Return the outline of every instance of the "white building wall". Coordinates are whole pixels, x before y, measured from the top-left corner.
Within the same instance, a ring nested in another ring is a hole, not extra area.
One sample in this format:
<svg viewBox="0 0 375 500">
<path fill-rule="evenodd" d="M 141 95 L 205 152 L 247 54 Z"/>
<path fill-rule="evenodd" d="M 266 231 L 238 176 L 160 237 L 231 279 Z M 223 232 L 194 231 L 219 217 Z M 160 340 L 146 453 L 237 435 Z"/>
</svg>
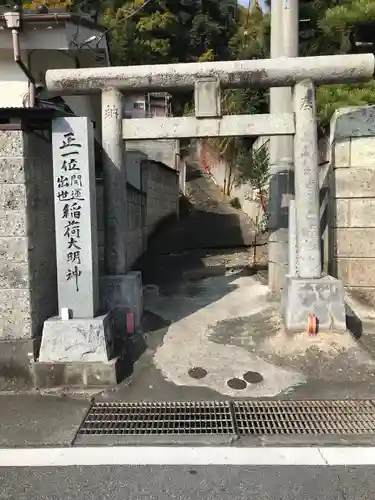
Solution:
<svg viewBox="0 0 375 500">
<path fill-rule="evenodd" d="M 97 140 L 101 142 L 101 95 L 78 95 L 76 96 L 64 96 L 64 100 L 73 112 L 78 116 L 88 117 L 94 124 L 94 135 Z"/>
<path fill-rule="evenodd" d="M 20 33 L 20 43 L 22 60 L 32 73 L 37 82 L 44 83 L 45 74 L 48 69 L 76 68 L 76 57 L 79 57 L 80 67 L 104 66 L 108 64 L 108 55 L 105 36 L 100 42 L 98 47 L 101 51 L 84 48 L 79 52 L 71 50 L 71 43 L 73 36 L 78 46 L 92 36 L 100 35 L 99 31 L 70 23 L 60 24 L 52 23 L 38 23 L 31 25 L 25 22 L 25 30 Z M 8 29 L 0 30 L 0 107 L 22 107 L 28 92 L 28 83 L 27 78 L 15 62 L 13 56 L 12 36 Z M 68 105 L 77 116 L 87 116 L 95 123 L 95 137 L 100 140 L 101 128 L 101 110 L 100 95 L 79 95 L 66 97 L 65 100 Z"/>
<path fill-rule="evenodd" d="M 23 103 L 28 93 L 28 81 L 24 74 L 14 61 L 12 51 L 4 49 L 0 51 L 0 107 L 23 107 Z M 68 56 L 64 53 L 53 50 L 37 50 L 30 55 L 25 52 L 22 53 L 22 58 L 26 64 L 30 59 L 30 66 L 33 74 L 38 82 L 43 82 L 45 73 L 48 69 L 63 68 L 74 68 L 75 62 L 73 58 Z M 95 124 L 95 137 L 100 141 L 101 125 L 100 95 L 78 95 L 76 96 L 66 96 L 64 99 L 68 105 L 77 116 L 86 116 L 92 120 Z"/>
<path fill-rule="evenodd" d="M 24 97 L 28 91 L 28 83 L 26 77 L 14 61 L 10 50 L 0 50 L 0 107 L 19 107 L 23 106 L 22 102 Z"/>
</svg>

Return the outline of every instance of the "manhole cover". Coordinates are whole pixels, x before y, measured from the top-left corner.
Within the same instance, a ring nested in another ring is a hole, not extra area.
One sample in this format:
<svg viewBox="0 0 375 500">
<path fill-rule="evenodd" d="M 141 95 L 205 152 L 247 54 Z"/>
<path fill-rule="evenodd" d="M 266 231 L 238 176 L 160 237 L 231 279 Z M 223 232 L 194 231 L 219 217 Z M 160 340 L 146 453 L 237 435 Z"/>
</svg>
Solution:
<svg viewBox="0 0 375 500">
<path fill-rule="evenodd" d="M 232 389 L 238 390 L 242 390 L 246 388 L 247 386 L 246 382 L 244 380 L 237 378 L 233 378 L 227 381 L 228 388 L 229 387 Z"/>
<path fill-rule="evenodd" d="M 248 371 L 243 375 L 243 379 L 248 383 L 254 384 L 259 383 L 263 381 L 263 376 L 258 372 Z"/>
<path fill-rule="evenodd" d="M 207 374 L 207 370 L 201 367 L 195 367 L 190 369 L 189 369 L 188 373 L 191 378 L 198 379 L 203 379 Z"/>
</svg>

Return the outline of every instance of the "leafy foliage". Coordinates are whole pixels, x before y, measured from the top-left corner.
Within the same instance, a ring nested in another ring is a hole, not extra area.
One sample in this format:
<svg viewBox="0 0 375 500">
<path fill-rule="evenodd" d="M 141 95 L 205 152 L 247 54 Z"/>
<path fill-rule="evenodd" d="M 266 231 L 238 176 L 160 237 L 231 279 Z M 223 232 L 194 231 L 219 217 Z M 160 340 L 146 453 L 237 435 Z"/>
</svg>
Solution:
<svg viewBox="0 0 375 500">
<path fill-rule="evenodd" d="M 73 0 L 57 1 L 51 1 L 35 0 L 31 1 L 27 0 L 23 2 L 23 6 L 24 10 L 36 10 L 40 7 L 45 6 L 58 10 L 70 10 L 73 6 Z"/>
<path fill-rule="evenodd" d="M 320 129 L 324 132 L 328 129 L 330 120 L 334 112 L 338 109 L 342 107 L 360 106 L 375 105 L 375 82 L 373 79 L 371 82 L 358 85 L 341 85 L 323 86 L 318 90 L 317 95 L 318 122 Z"/>
<path fill-rule="evenodd" d="M 262 210 L 262 215 L 259 221 L 257 217 L 257 220 L 258 229 L 262 231 L 262 232 L 267 230 L 268 220 L 268 193 L 269 171 L 269 158 L 268 141 L 258 148 L 254 148 L 250 150 L 243 149 L 240 154 L 237 161 L 237 174 L 235 184 L 238 186 L 242 184 L 249 184 L 252 188 L 255 194 L 255 198 L 258 202 Z"/>
<path fill-rule="evenodd" d="M 173 0 L 137 0 L 133 1 L 125 0 L 120 7 L 114 6 L 107 7 L 103 12 L 102 21 L 111 28 L 112 39 L 115 43 L 112 46 L 117 64 L 146 64 L 176 62 L 185 62 L 215 59 L 226 59 L 230 56 L 229 49 L 229 41 L 236 31 L 237 27 L 237 13 L 235 0 L 185 0 L 177 2 Z M 130 16 L 133 11 L 134 15 Z"/>
<path fill-rule="evenodd" d="M 266 143 L 256 149 L 252 149 L 249 155 L 246 151 L 242 151 L 237 161 L 238 175 L 236 180 L 237 186 L 248 182 L 254 190 L 258 193 L 258 198 L 265 213 L 267 211 L 266 194 L 269 176 L 268 165 L 269 167 L 269 159 L 268 144 Z"/>
<path fill-rule="evenodd" d="M 353 28 L 359 23 L 375 23 L 375 0 L 300 0 L 300 19 L 305 21 L 300 23 L 300 40 L 299 51 L 301 56 L 311 56 L 347 53 L 353 51 L 353 46 L 351 36 Z M 375 82 L 364 84 L 324 86 L 318 89 L 317 96 L 318 117 L 320 128 L 325 131 L 334 112 L 338 107 L 375 104 Z M 267 1 L 269 8 L 272 1 Z M 266 17 L 263 22 L 268 23 Z M 373 42 L 375 43 L 375 36 Z"/>
<path fill-rule="evenodd" d="M 337 2 L 328 2 L 328 7 L 321 19 L 320 26 L 326 35 L 330 36 L 330 32 L 337 33 L 343 32 L 358 22 L 375 20 L 375 3 L 371 0 L 344 0 L 339 3 Z M 333 7 L 332 3 L 337 3 Z"/>
</svg>

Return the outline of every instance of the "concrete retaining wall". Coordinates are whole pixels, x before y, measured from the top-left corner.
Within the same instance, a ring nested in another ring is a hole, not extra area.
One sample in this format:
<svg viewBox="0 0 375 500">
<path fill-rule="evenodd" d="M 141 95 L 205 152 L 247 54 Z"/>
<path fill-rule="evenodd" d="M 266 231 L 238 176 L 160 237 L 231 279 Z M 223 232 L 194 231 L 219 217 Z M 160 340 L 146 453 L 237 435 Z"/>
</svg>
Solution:
<svg viewBox="0 0 375 500">
<path fill-rule="evenodd" d="M 31 338 L 41 335 L 44 320 L 57 313 L 56 265 L 55 252 L 52 158 L 51 144 L 34 134 L 20 131 L 0 131 L 0 339 L 20 339 Z"/>
<path fill-rule="evenodd" d="M 203 139 L 197 142 L 197 159 L 203 172 L 209 173 L 224 192 L 228 193 L 228 182 L 231 184 L 229 196 L 232 199 L 237 198 L 243 211 L 255 222 L 261 220 L 264 212 L 258 198 L 258 193 L 254 190 L 250 184 L 245 184 L 237 185 L 233 177 L 235 173 L 223 159 L 222 160 L 211 145 L 209 141 Z"/>
<path fill-rule="evenodd" d="M 127 203 L 128 207 L 127 222 L 128 230 L 127 255 L 129 266 L 130 267 L 144 250 L 144 223 L 143 225 L 146 195 L 128 184 Z M 98 228 L 98 244 L 99 264 L 100 274 L 105 275 L 105 257 L 104 253 L 105 247 L 104 216 L 103 182 L 97 183 L 97 206 Z"/>
<path fill-rule="evenodd" d="M 179 198 L 179 179 L 178 172 L 169 168 L 163 164 L 147 160 L 142 163 L 142 184 L 143 190 L 146 195 L 145 232 L 145 237 L 148 238 L 154 231 L 159 223 L 167 217 L 173 214 L 178 214 Z"/>
<path fill-rule="evenodd" d="M 129 269 L 147 248 L 147 239 L 163 219 L 178 212 L 179 194 L 179 179 L 178 172 L 159 162 L 144 160 L 141 164 L 141 190 L 128 183 L 128 217 L 127 222 L 129 233 L 128 232 L 127 256 Z M 97 185 L 98 237 L 100 272 L 104 275 L 104 216 L 103 193 L 103 185 L 100 181 Z"/>
<path fill-rule="evenodd" d="M 51 144 L 37 135 L 19 130 L 5 131 L 0 131 L 0 385 L 1 389 L 26 388 L 32 386 L 31 365 L 32 356 L 37 347 L 35 340 L 41 337 L 44 320 L 57 314 L 57 287 L 55 247 L 53 190 L 52 151 Z"/>
<path fill-rule="evenodd" d="M 375 107 L 342 109 L 334 116 L 331 124 L 332 172 L 331 193 L 334 201 L 331 208 L 331 236 L 332 240 L 331 251 L 331 273 L 342 279 L 345 284 L 358 296 L 375 307 Z"/>
</svg>

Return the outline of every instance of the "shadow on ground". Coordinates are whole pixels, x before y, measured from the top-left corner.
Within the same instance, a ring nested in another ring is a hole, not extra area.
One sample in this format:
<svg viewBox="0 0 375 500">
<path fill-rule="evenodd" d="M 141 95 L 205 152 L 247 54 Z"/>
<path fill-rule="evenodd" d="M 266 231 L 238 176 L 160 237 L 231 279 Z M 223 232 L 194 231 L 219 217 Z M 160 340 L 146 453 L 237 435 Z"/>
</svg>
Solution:
<svg viewBox="0 0 375 500">
<path fill-rule="evenodd" d="M 362 297 L 358 297 L 355 293 L 348 291 L 346 295 L 346 314 L 347 326 L 353 336 L 358 342 L 361 345 L 375 358 L 375 313 L 374 308 L 363 300 Z"/>
<path fill-rule="evenodd" d="M 187 175 L 187 195 L 180 198 L 179 217 L 177 221 L 174 217 L 162 222 L 149 240 L 147 252 L 139 259 L 134 268 L 141 271 L 145 295 L 155 294 L 173 299 L 174 295 L 187 296 L 182 314 L 188 316 L 196 312 L 197 308 L 204 308 L 236 289 L 237 285 L 232 282 L 240 276 L 253 276 L 267 271 L 267 235 L 258 235 L 253 223 L 243 211 L 234 208 L 211 178 L 202 172 L 195 163 L 189 163 Z M 171 322 L 181 317 L 167 320 L 148 310 L 146 301 L 143 330 L 150 342 L 150 333 L 154 331 L 165 331 Z M 203 280 L 221 276 L 220 285 L 214 293 L 205 294 Z M 200 300 L 189 300 L 200 296 Z"/>
</svg>

